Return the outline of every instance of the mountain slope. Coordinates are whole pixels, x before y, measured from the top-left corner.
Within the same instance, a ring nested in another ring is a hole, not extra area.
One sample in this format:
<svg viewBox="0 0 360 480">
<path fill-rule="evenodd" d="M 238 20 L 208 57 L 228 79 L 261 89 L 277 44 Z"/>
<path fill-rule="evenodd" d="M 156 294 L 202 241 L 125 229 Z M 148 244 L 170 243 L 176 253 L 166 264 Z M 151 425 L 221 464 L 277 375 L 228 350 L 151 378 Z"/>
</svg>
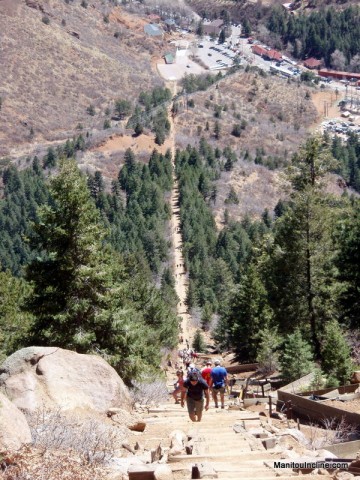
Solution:
<svg viewBox="0 0 360 480">
<path fill-rule="evenodd" d="M 151 67 L 151 55 L 162 50 L 162 42 L 147 38 L 143 31 L 144 20 L 134 16 L 130 17 L 118 7 L 111 8 L 96 0 L 84 8 L 79 1 L 63 2 L 52 0 L 0 0 L 0 30 L 2 34 L 2 83 L 0 89 L 2 104 L 0 115 L 0 155 L 7 155 L 15 145 L 62 139 L 72 135 L 80 123 L 85 128 L 96 126 L 101 128 L 104 121 L 106 107 L 112 111 L 114 100 L 118 98 L 135 99 L 141 90 L 147 90 L 159 82 Z M 87 108 L 92 104 L 95 108 L 95 116 L 88 115 Z"/>
</svg>

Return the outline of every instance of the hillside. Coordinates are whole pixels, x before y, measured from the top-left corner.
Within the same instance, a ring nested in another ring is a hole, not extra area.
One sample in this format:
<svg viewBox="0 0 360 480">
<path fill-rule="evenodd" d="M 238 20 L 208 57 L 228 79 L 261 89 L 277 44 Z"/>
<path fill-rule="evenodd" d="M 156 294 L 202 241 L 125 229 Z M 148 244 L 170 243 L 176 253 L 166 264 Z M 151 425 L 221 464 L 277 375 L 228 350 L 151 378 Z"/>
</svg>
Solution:
<svg viewBox="0 0 360 480">
<path fill-rule="evenodd" d="M 221 2 L 218 0 L 187 0 L 187 4 L 193 8 L 199 15 L 208 18 L 215 18 L 222 15 L 226 10 L 233 22 L 242 22 L 246 18 L 251 21 L 253 25 L 262 22 L 263 17 L 267 15 L 271 7 L 288 3 L 281 0 L 263 0 L 259 1 L 253 0 L 222 0 Z M 351 5 L 357 5 L 359 2 L 352 0 L 295 0 L 293 3 L 296 10 L 314 11 L 331 5 L 335 8 L 342 9 Z"/>
<path fill-rule="evenodd" d="M 105 118 L 109 118 L 113 110 L 114 100 L 119 98 L 136 99 L 141 90 L 146 90 L 161 82 L 153 72 L 151 60 L 155 50 L 158 56 L 162 48 L 162 40 L 155 40 L 145 36 L 143 29 L 145 20 L 125 12 L 119 7 L 96 0 L 83 7 L 80 1 L 30 0 L 0 0 L 0 29 L 2 33 L 2 80 L 0 90 L 2 105 L 0 115 L 0 156 L 9 155 L 14 147 L 19 151 L 19 147 L 68 138 L 81 129 L 102 128 Z M 94 106 L 94 115 L 89 115 L 87 108 Z"/>
<path fill-rule="evenodd" d="M 225 208 L 230 211 L 232 218 L 240 219 L 247 213 L 258 217 L 267 207 L 271 212 L 283 194 L 284 185 L 275 169 L 284 165 L 308 135 L 308 129 L 318 120 L 318 114 L 311 98 L 312 90 L 305 86 L 272 76 L 265 77 L 256 72 L 241 71 L 222 80 L 204 92 L 196 92 L 190 96 L 194 103 L 194 107 L 182 110 L 176 118 L 177 133 L 176 137 L 177 145 L 181 148 L 185 148 L 187 144 L 197 145 L 201 135 L 215 148 L 231 148 L 237 159 L 231 171 L 223 172 L 220 179 L 216 182 L 217 190 L 217 199 L 214 206 L 218 225 L 220 225 Z M 235 189 L 239 202 L 226 201 L 231 188 Z M 217 140 L 214 132 L 216 121 L 221 129 Z M 235 126 L 240 127 L 236 136 L 232 133 Z"/>
</svg>

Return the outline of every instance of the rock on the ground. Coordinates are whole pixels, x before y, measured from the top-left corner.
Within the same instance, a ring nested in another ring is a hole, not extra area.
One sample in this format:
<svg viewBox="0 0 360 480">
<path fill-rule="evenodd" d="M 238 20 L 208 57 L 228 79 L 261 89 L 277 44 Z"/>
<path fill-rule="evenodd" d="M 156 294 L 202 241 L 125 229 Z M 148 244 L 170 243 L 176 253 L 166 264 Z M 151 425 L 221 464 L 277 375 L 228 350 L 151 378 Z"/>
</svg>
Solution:
<svg viewBox="0 0 360 480">
<path fill-rule="evenodd" d="M 187 439 L 185 433 L 180 430 L 174 430 L 174 431 L 170 433 L 169 437 L 171 440 L 169 455 L 179 455 L 185 453 L 185 443 Z"/>
<path fill-rule="evenodd" d="M 23 413 L 11 402 L 10 402 L 6 396 L 0 393 L 0 451 L 16 450 L 20 449 L 23 444 L 31 443 L 32 439 L 30 429 Z"/>
<path fill-rule="evenodd" d="M 333 478 L 336 480 L 352 480 L 354 477 L 354 475 L 349 472 L 341 471 L 336 471 Z"/>
<path fill-rule="evenodd" d="M 130 413 L 124 409 L 118 408 L 111 408 L 107 410 L 107 416 L 111 417 L 114 423 L 117 423 L 123 426 L 125 426 L 130 430 L 140 432 L 144 432 L 146 427 L 146 423 L 141 416 L 141 415 L 135 412 Z"/>
<path fill-rule="evenodd" d="M 6 359 L 0 368 L 0 390 L 5 391 L 13 403 L 20 409 L 31 412 L 44 406 L 51 408 L 61 408 L 65 410 L 87 409 L 105 413 L 110 408 L 117 407 L 127 410 L 131 410 L 131 401 L 129 391 L 115 370 L 100 356 L 79 354 L 75 352 L 53 347 L 28 347 L 18 351 Z"/>
<path fill-rule="evenodd" d="M 173 480 L 173 474 L 171 468 L 168 466 L 170 465 L 158 465 L 155 470 L 154 473 L 155 480 Z"/>
</svg>

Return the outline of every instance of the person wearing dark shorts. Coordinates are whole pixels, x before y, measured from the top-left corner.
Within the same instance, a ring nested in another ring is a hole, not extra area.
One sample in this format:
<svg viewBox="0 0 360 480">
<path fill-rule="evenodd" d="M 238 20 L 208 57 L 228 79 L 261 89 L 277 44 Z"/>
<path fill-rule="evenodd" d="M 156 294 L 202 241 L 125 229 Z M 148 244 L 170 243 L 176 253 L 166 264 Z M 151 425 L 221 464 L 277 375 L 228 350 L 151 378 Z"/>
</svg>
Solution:
<svg viewBox="0 0 360 480">
<path fill-rule="evenodd" d="M 215 405 L 215 408 L 218 408 L 218 394 L 220 394 L 221 408 L 224 409 L 225 407 L 224 400 L 225 396 L 225 392 L 227 385 L 228 381 L 227 376 L 227 371 L 221 364 L 220 360 L 214 360 L 215 367 L 211 370 L 211 379 L 210 386 L 212 389 L 212 394 Z"/>
<path fill-rule="evenodd" d="M 184 407 L 185 400 L 186 398 L 187 407 L 190 419 L 194 422 L 200 422 L 202 417 L 202 413 L 204 408 L 204 395 L 206 400 L 205 405 L 205 410 L 208 410 L 209 406 L 209 387 L 206 382 L 202 379 L 201 375 L 194 373 L 190 373 L 187 379 L 185 380 L 183 385 L 185 390 L 181 394 L 181 406 Z"/>
</svg>

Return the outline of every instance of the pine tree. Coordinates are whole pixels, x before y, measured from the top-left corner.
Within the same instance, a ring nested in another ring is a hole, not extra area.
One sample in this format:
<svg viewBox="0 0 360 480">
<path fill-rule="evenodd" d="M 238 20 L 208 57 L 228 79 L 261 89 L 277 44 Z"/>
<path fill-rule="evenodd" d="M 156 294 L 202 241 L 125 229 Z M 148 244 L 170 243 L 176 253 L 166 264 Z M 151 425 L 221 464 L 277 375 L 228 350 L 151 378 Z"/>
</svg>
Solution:
<svg viewBox="0 0 360 480">
<path fill-rule="evenodd" d="M 44 253 L 30 264 L 25 277 L 34 285 L 33 293 L 27 298 L 26 309 L 35 316 L 29 339 L 32 344 L 53 345 L 74 349 L 80 352 L 86 352 L 96 340 L 95 327 L 97 314 L 104 306 L 106 292 L 108 287 L 107 280 L 108 275 L 102 244 L 105 234 L 99 223 L 99 216 L 95 206 L 91 201 L 85 178 L 80 173 L 74 161 L 63 161 L 59 175 L 51 180 L 51 193 L 54 205 L 41 207 L 39 211 L 39 220 L 34 225 L 34 245 Z"/>
<path fill-rule="evenodd" d="M 287 336 L 283 352 L 280 357 L 281 373 L 284 380 L 291 382 L 311 372 L 314 368 L 313 357 L 310 346 L 303 338 L 299 328 L 294 333 Z"/>
<path fill-rule="evenodd" d="M 320 354 L 320 336 L 324 321 L 331 319 L 337 312 L 337 303 L 338 287 L 333 266 L 335 250 L 332 232 L 337 215 L 340 214 L 340 208 L 336 209 L 334 201 L 321 190 L 324 176 L 333 163 L 323 151 L 319 138 L 310 140 L 295 158 L 289 177 L 295 191 L 291 195 L 291 201 L 281 217 L 275 222 L 274 239 L 269 256 L 269 269 L 266 275 L 266 285 L 279 329 L 282 334 L 292 332 L 296 327 L 305 328 L 306 324 L 310 328 L 311 340 L 318 358 Z"/>
<path fill-rule="evenodd" d="M 353 207 L 349 207 L 349 211 L 339 220 L 338 227 L 338 235 L 339 247 L 336 259 L 336 265 L 338 268 L 338 277 L 341 282 L 342 286 L 340 297 L 342 318 L 348 322 L 354 328 L 359 328 L 360 324 L 360 271 L 359 267 L 360 263 L 360 202 L 355 199 Z"/>
<path fill-rule="evenodd" d="M 325 373 L 331 377 L 336 379 L 341 385 L 348 382 L 353 369 L 350 353 L 350 349 L 343 331 L 336 320 L 332 320 L 326 324 L 324 331 L 322 346 L 321 350 L 322 358 L 322 366 Z"/>
<path fill-rule="evenodd" d="M 272 312 L 268 304 L 266 291 L 257 271 L 255 264 L 250 264 L 246 273 L 242 278 L 241 282 L 235 289 L 230 296 L 229 304 L 227 312 L 220 320 L 220 324 L 226 323 L 231 345 L 242 359 L 253 361 L 256 359 L 259 347 L 259 332 L 270 325 L 272 318 Z"/>
<path fill-rule="evenodd" d="M 25 334 L 31 319 L 25 312 L 21 311 L 21 306 L 24 296 L 28 293 L 30 288 L 23 280 L 12 277 L 9 272 L 0 272 L 0 362 L 2 362 L 6 357 L 14 352 L 18 346 L 19 337 Z"/>
<path fill-rule="evenodd" d="M 269 374 L 275 372 L 278 368 L 279 356 L 278 349 L 281 342 L 281 338 L 278 333 L 276 328 L 271 328 L 267 327 L 259 331 L 258 335 L 259 341 L 259 345 L 256 359 L 259 364 L 259 368 L 263 374 Z"/>
<path fill-rule="evenodd" d="M 221 134 L 221 129 L 219 121 L 216 121 L 214 127 L 214 135 L 217 141 L 220 138 Z"/>
<path fill-rule="evenodd" d="M 203 337 L 203 335 L 200 330 L 197 330 L 195 333 L 192 345 L 192 348 L 197 352 L 201 353 L 206 351 L 206 346 L 205 341 Z"/>
</svg>

